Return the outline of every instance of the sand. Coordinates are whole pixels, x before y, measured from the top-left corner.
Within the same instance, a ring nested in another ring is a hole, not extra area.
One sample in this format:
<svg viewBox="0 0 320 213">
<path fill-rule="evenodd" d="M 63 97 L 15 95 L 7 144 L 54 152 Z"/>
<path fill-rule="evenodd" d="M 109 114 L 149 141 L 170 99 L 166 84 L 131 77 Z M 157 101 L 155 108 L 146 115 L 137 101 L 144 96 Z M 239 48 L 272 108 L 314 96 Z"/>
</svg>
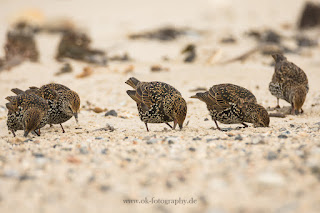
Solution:
<svg viewBox="0 0 320 213">
<path fill-rule="evenodd" d="M 250 29 L 274 29 L 286 36 L 284 42 L 291 47 L 296 47 L 292 37 L 299 32 L 295 28 L 304 1 L 232 1 L 228 0 L 190 1 L 149 1 L 145 0 L 131 1 L 3 1 L 0 10 L 0 45 L 4 44 L 6 30 L 15 19 L 31 10 L 40 12 L 34 19 L 40 23 L 60 17 L 68 18 L 90 34 L 93 40 L 92 46 L 105 50 L 110 56 L 127 52 L 135 60 L 128 62 L 110 62 L 106 68 L 69 60 L 74 69 L 72 73 L 55 76 L 62 64 L 54 61 L 59 35 L 41 34 L 36 37 L 41 56 L 40 63 L 25 62 L 9 71 L 0 71 L 0 212 L 206 212 L 210 213 L 239 212 L 320 212 L 320 71 L 320 47 L 305 48 L 298 54 L 286 54 L 287 58 L 303 68 L 309 79 L 310 90 L 303 108 L 305 113 L 297 116 L 288 115 L 284 118 L 271 118 L 270 127 L 238 129 L 238 125 L 220 125 L 229 131 L 221 132 L 215 129 L 204 103 L 188 98 L 196 92 L 189 91 L 198 87 L 208 88 L 218 83 L 232 83 L 245 87 L 254 93 L 259 103 L 265 107 L 275 107 L 276 100 L 267 89 L 274 70 L 271 57 L 255 53 L 243 63 L 238 61 L 226 64 L 220 62 L 234 57 L 256 46 L 256 41 L 243 35 Z M 50 82 L 65 84 L 80 95 L 82 108 L 77 125 L 74 118 L 63 124 L 67 133 L 63 134 L 59 125 L 43 127 L 41 137 L 30 135 L 25 139 L 19 130 L 15 139 L 7 130 L 6 121 L 5 97 L 12 94 L 9 90 L 14 87 L 26 89 L 30 86 L 40 86 Z M 182 131 L 169 129 L 165 124 L 149 124 L 150 133 L 146 131 L 144 124 L 140 121 L 135 104 L 125 92 L 130 87 L 124 83 L 131 75 L 143 81 L 159 80 L 170 84 L 179 90 L 188 103 L 187 125 Z M 175 41 L 164 42 L 145 40 L 129 40 L 126 35 L 167 25 L 181 27 L 188 27 L 199 33 L 181 37 Z M 197 60 L 193 63 L 185 64 L 180 51 L 187 43 L 195 43 L 197 47 Z M 88 101 L 94 106 L 118 112 L 117 118 L 88 110 Z M 94 70 L 93 75 L 80 79 L 75 77 L 88 65 Z M 157 64 L 170 69 L 162 72 L 150 72 L 150 66 Z M 221 44 L 220 39 L 233 35 L 237 42 L 232 44 Z M 126 199 L 143 200 L 147 199 L 149 203 L 123 203 Z M 288 102 L 280 101 L 280 106 L 289 107 Z M 216 52 L 214 59 L 208 64 L 208 58 Z M 319 29 L 308 33 L 319 36 Z M 187 200 L 193 203 L 182 204 L 181 199 Z M 134 71 L 126 72 L 131 65 Z M 163 61 L 164 56 L 170 60 Z"/>
</svg>

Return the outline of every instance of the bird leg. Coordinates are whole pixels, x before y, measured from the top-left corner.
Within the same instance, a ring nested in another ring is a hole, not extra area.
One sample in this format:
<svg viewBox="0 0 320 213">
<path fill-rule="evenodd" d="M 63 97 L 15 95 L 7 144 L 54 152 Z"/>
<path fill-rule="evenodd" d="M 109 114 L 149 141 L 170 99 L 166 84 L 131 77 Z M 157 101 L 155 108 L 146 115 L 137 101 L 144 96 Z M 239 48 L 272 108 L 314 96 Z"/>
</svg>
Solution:
<svg viewBox="0 0 320 213">
<path fill-rule="evenodd" d="M 166 123 L 172 130 L 173 128 L 169 123 Z"/>
<path fill-rule="evenodd" d="M 218 125 L 216 120 L 214 118 L 214 121 L 218 130 L 222 131 Z"/>
<path fill-rule="evenodd" d="M 146 122 L 145 124 L 147 131 L 148 133 L 149 131 L 147 124 Z"/>
<path fill-rule="evenodd" d="M 243 122 L 244 123 L 240 123 L 245 126 L 242 128 L 247 128 L 249 126 Z"/>
<path fill-rule="evenodd" d="M 37 136 L 41 136 L 40 135 L 35 129 L 34 132 Z"/>
<path fill-rule="evenodd" d="M 16 137 L 16 135 L 14 131 L 15 130 L 11 130 L 11 132 L 12 132 L 14 137 Z"/>
<path fill-rule="evenodd" d="M 277 98 L 277 107 L 276 105 L 275 109 L 280 108 L 279 102 L 279 98 Z"/>
<path fill-rule="evenodd" d="M 60 124 L 60 125 L 63 131 L 64 134 L 65 132 L 65 131 L 61 123 Z"/>
</svg>

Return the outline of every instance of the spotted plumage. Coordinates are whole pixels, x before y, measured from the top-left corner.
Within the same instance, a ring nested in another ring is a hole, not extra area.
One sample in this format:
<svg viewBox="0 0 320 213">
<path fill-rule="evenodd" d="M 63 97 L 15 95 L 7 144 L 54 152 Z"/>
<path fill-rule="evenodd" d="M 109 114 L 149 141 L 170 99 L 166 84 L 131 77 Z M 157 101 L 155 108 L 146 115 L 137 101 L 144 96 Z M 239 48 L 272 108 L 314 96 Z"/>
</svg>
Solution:
<svg viewBox="0 0 320 213">
<path fill-rule="evenodd" d="M 30 132 L 37 130 L 40 132 L 40 128 L 46 125 L 49 117 L 48 113 L 49 107 L 47 101 L 40 97 L 36 95 L 32 94 L 27 94 L 23 93 L 16 96 L 9 96 L 5 98 L 9 101 L 6 105 L 8 112 L 7 124 L 8 128 L 13 134 L 15 137 L 15 131 L 20 130 L 24 130 L 24 134 L 25 138 Z"/>
<path fill-rule="evenodd" d="M 145 124 L 148 132 L 149 131 L 147 123 L 165 123 L 172 128 L 172 126 L 167 122 L 174 122 L 173 130 L 176 126 L 178 124 L 181 130 L 186 116 L 187 110 L 187 105 L 180 92 L 170 85 L 165 83 L 159 82 L 140 82 L 137 78 L 131 77 L 125 82 L 129 85 L 135 89 L 133 90 L 127 90 L 127 94 L 136 102 L 140 118 Z"/>
<path fill-rule="evenodd" d="M 279 99 L 283 99 L 290 103 L 292 108 L 291 113 L 294 114 L 299 114 L 299 110 L 301 113 L 303 112 L 302 107 L 305 101 L 307 94 L 309 90 L 308 79 L 304 71 L 293 63 L 288 61 L 286 57 L 281 54 L 276 53 L 272 55 L 276 63 L 275 66 L 275 70 L 270 83 L 269 84 L 269 90 L 277 99 L 277 108 L 279 108 Z"/>
<path fill-rule="evenodd" d="M 64 133 L 65 132 L 62 123 L 67 121 L 74 116 L 78 123 L 78 114 L 80 110 L 80 97 L 76 92 L 71 90 L 67 87 L 60 84 L 52 83 L 44 85 L 39 88 L 35 87 L 30 87 L 30 89 L 23 91 L 16 88 L 11 90 L 15 93 L 18 94 L 24 93 L 29 94 L 35 94 L 43 98 L 48 101 L 49 109 L 49 115 L 48 124 L 52 125 L 53 124 L 60 124 L 61 127 Z"/>
<path fill-rule="evenodd" d="M 263 107 L 258 104 L 256 99 L 254 95 L 248 90 L 242 87 L 236 85 L 230 84 L 219 84 L 212 87 L 206 92 L 198 93 L 190 98 L 196 98 L 206 103 L 210 114 L 216 125 L 220 131 L 217 121 L 218 121 L 224 124 L 235 124 L 240 123 L 247 127 L 247 125 L 243 122 L 253 123 L 255 127 L 265 127 L 269 126 L 269 116 L 267 112 Z"/>
</svg>

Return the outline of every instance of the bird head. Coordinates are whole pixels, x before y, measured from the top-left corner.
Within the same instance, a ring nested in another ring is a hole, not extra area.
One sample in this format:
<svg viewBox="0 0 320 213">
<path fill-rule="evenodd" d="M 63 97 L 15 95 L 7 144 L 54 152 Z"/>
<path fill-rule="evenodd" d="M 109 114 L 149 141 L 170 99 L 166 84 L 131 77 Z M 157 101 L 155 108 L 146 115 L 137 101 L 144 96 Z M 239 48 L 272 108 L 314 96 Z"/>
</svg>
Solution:
<svg viewBox="0 0 320 213">
<path fill-rule="evenodd" d="M 270 119 L 269 120 L 269 115 L 265 108 L 258 104 L 254 103 L 244 103 L 244 110 L 246 115 L 245 116 L 245 122 L 253 123 L 254 125 L 254 127 L 269 127 Z"/>
<path fill-rule="evenodd" d="M 175 129 L 175 128 L 178 123 L 180 130 L 183 128 L 183 123 L 186 117 L 187 111 L 187 106 L 186 102 L 183 98 L 182 96 L 178 95 L 174 95 L 173 98 L 173 111 L 174 125 L 173 129 Z"/>
<path fill-rule="evenodd" d="M 282 54 L 280 53 L 275 53 L 273 54 L 272 55 L 273 59 L 274 57 L 275 62 L 278 62 L 283 61 L 288 59 Z"/>
<path fill-rule="evenodd" d="M 63 109 L 67 115 L 72 116 L 74 116 L 77 122 L 78 122 L 78 114 L 80 111 L 80 99 L 79 95 L 75 92 L 71 90 L 69 90 L 61 93 L 61 94 L 63 98 Z"/>
<path fill-rule="evenodd" d="M 38 129 L 39 126 L 46 112 L 34 107 L 27 110 L 26 111 L 23 116 L 22 120 L 24 128 L 24 137 L 27 137 L 29 133 L 37 129 Z"/>
<path fill-rule="evenodd" d="M 291 91 L 289 98 L 291 103 L 292 103 L 292 114 L 299 114 L 300 111 L 305 101 L 307 93 L 307 90 L 305 86 L 303 85 L 299 85 L 301 86 L 294 87 Z"/>
</svg>

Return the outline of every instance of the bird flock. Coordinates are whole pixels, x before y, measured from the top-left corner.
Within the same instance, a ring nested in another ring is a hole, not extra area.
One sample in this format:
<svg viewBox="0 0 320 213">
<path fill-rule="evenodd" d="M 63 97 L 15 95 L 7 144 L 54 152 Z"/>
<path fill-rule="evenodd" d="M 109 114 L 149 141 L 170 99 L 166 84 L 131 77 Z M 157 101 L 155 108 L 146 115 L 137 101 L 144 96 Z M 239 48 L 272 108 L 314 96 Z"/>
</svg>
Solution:
<svg viewBox="0 0 320 213">
<path fill-rule="evenodd" d="M 25 138 L 31 132 L 40 136 L 40 129 L 46 125 L 60 124 L 63 132 L 65 132 L 62 124 L 74 116 L 78 123 L 78 115 L 80 107 L 80 97 L 76 92 L 61 84 L 52 83 L 37 87 L 31 87 L 26 91 L 16 88 L 10 90 L 16 95 L 5 97 L 10 102 L 6 104 L 8 111 L 7 124 L 8 130 L 12 132 L 15 137 L 16 130 L 23 130 Z M 249 126 L 245 123 L 252 123 L 254 127 L 268 127 L 270 122 L 269 115 L 266 109 L 257 103 L 256 97 L 248 89 L 232 84 L 225 83 L 212 86 L 208 91 L 196 94 L 190 97 L 205 102 L 210 115 L 215 123 L 218 130 L 221 130 L 217 122 L 225 124 L 241 124 L 245 127 Z M 145 123 L 147 131 L 149 132 L 148 123 L 164 123 L 174 130 L 178 124 L 181 130 L 187 114 L 187 103 L 178 90 L 172 86 L 166 83 L 156 81 L 150 82 L 142 82 L 134 77 L 130 77 L 125 83 L 132 87 L 132 90 L 127 90 L 127 94 L 136 102 L 140 120 Z M 309 88 L 307 76 L 303 70 L 293 63 L 288 61 L 285 56 L 279 53 L 272 54 L 275 61 L 275 70 L 269 85 L 269 90 L 277 99 L 277 107 L 279 107 L 279 99 L 282 99 L 291 104 L 291 114 L 295 115 L 303 113 L 302 107 L 306 98 Z M 168 123 L 173 121 L 173 126 Z"/>
</svg>

